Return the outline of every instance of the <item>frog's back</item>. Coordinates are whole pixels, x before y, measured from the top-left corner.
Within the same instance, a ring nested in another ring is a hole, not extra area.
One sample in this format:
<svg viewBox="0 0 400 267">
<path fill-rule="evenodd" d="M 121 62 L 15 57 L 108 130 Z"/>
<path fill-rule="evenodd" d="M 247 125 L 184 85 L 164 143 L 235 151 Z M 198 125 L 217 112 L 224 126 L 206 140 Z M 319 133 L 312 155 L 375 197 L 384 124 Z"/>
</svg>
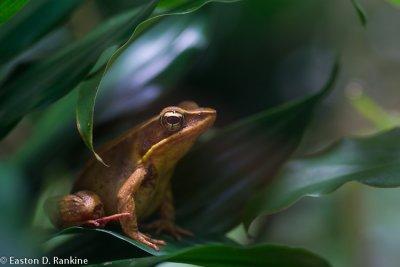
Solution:
<svg viewBox="0 0 400 267">
<path fill-rule="evenodd" d="M 100 162 L 94 159 L 89 160 L 73 186 L 73 193 L 82 190 L 89 190 L 97 194 L 102 200 L 106 213 L 109 214 L 116 213 L 117 209 L 116 204 L 117 200 L 116 199 L 117 191 L 122 184 L 135 170 L 138 157 L 135 147 L 136 132 L 135 129 L 130 131 L 118 138 L 102 146 L 99 150 L 99 154 L 103 160 L 108 166 L 105 166 Z"/>
</svg>

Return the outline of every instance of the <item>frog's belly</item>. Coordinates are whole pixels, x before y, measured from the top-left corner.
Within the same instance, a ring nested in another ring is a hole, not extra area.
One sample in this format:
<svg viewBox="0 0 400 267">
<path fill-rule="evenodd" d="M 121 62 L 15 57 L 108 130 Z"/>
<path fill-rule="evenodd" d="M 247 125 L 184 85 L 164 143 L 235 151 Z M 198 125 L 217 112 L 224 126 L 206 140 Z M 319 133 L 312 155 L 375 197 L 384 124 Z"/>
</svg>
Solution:
<svg viewBox="0 0 400 267">
<path fill-rule="evenodd" d="M 151 215 L 159 209 L 164 199 L 166 191 L 166 186 L 159 185 L 159 186 L 155 188 L 147 187 L 144 184 L 134 196 L 135 206 L 135 212 L 139 221 L 141 221 L 145 219 Z"/>
</svg>

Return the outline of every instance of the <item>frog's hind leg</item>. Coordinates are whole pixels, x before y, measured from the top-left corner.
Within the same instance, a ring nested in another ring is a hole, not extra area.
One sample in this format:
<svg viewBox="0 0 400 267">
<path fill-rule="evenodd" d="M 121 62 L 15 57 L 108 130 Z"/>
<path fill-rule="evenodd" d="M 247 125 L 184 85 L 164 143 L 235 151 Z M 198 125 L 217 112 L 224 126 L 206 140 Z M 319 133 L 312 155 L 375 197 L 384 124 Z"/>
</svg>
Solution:
<svg viewBox="0 0 400 267">
<path fill-rule="evenodd" d="M 115 214 L 110 216 L 104 217 L 104 212 L 103 205 L 98 195 L 90 191 L 80 191 L 73 194 L 67 195 L 63 197 L 55 199 L 49 199 L 45 204 L 45 209 L 54 225 L 61 228 L 64 228 L 72 226 L 79 226 L 84 225 L 96 227 L 104 227 L 108 222 L 119 219 L 122 217 L 130 215 L 128 214 Z"/>
<path fill-rule="evenodd" d="M 160 208 L 160 219 L 153 222 L 144 226 L 145 229 L 150 230 L 155 230 L 156 234 L 165 233 L 173 237 L 177 240 L 181 240 L 183 236 L 194 236 L 194 234 L 188 230 L 184 229 L 180 227 L 175 224 L 175 209 L 173 203 L 173 197 L 170 183 L 166 192 L 165 196 Z"/>
</svg>

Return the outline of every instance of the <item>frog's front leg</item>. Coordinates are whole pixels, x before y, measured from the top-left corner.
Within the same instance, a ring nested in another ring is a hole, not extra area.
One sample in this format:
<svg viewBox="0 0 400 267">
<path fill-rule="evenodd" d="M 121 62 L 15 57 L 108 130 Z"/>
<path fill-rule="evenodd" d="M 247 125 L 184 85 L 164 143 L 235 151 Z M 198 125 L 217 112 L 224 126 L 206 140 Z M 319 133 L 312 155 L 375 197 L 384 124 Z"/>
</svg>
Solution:
<svg viewBox="0 0 400 267">
<path fill-rule="evenodd" d="M 172 192 L 171 185 L 169 185 L 167 190 L 163 201 L 160 208 L 160 219 L 153 222 L 144 226 L 147 229 L 151 230 L 155 230 L 156 234 L 166 233 L 178 240 L 179 240 L 184 236 L 193 236 L 193 233 L 176 225 L 175 222 L 175 210 L 173 202 L 173 196 Z"/>
<path fill-rule="evenodd" d="M 149 246 L 156 250 L 159 250 L 159 245 L 165 245 L 166 243 L 162 240 L 153 239 L 147 235 L 144 234 L 139 231 L 137 221 L 135 209 L 134 194 L 139 188 L 141 183 L 148 173 L 144 167 L 139 167 L 124 183 L 119 190 L 117 196 L 118 200 L 118 209 L 119 213 L 128 213 L 131 215 L 129 217 L 125 217 L 120 219 L 121 226 L 123 231 L 131 238 Z"/>
</svg>

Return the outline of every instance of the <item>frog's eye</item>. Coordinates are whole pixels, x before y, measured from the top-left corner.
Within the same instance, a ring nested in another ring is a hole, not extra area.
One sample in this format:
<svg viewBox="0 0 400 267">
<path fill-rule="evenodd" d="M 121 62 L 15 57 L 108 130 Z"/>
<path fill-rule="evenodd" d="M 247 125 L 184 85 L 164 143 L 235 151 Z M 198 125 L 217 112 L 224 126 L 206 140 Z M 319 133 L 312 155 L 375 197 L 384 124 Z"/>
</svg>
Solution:
<svg viewBox="0 0 400 267">
<path fill-rule="evenodd" d="M 163 114 L 162 114 L 160 119 L 161 125 L 169 131 L 176 131 L 180 130 L 183 126 L 184 120 L 184 115 L 176 111 L 167 111 Z"/>
</svg>

